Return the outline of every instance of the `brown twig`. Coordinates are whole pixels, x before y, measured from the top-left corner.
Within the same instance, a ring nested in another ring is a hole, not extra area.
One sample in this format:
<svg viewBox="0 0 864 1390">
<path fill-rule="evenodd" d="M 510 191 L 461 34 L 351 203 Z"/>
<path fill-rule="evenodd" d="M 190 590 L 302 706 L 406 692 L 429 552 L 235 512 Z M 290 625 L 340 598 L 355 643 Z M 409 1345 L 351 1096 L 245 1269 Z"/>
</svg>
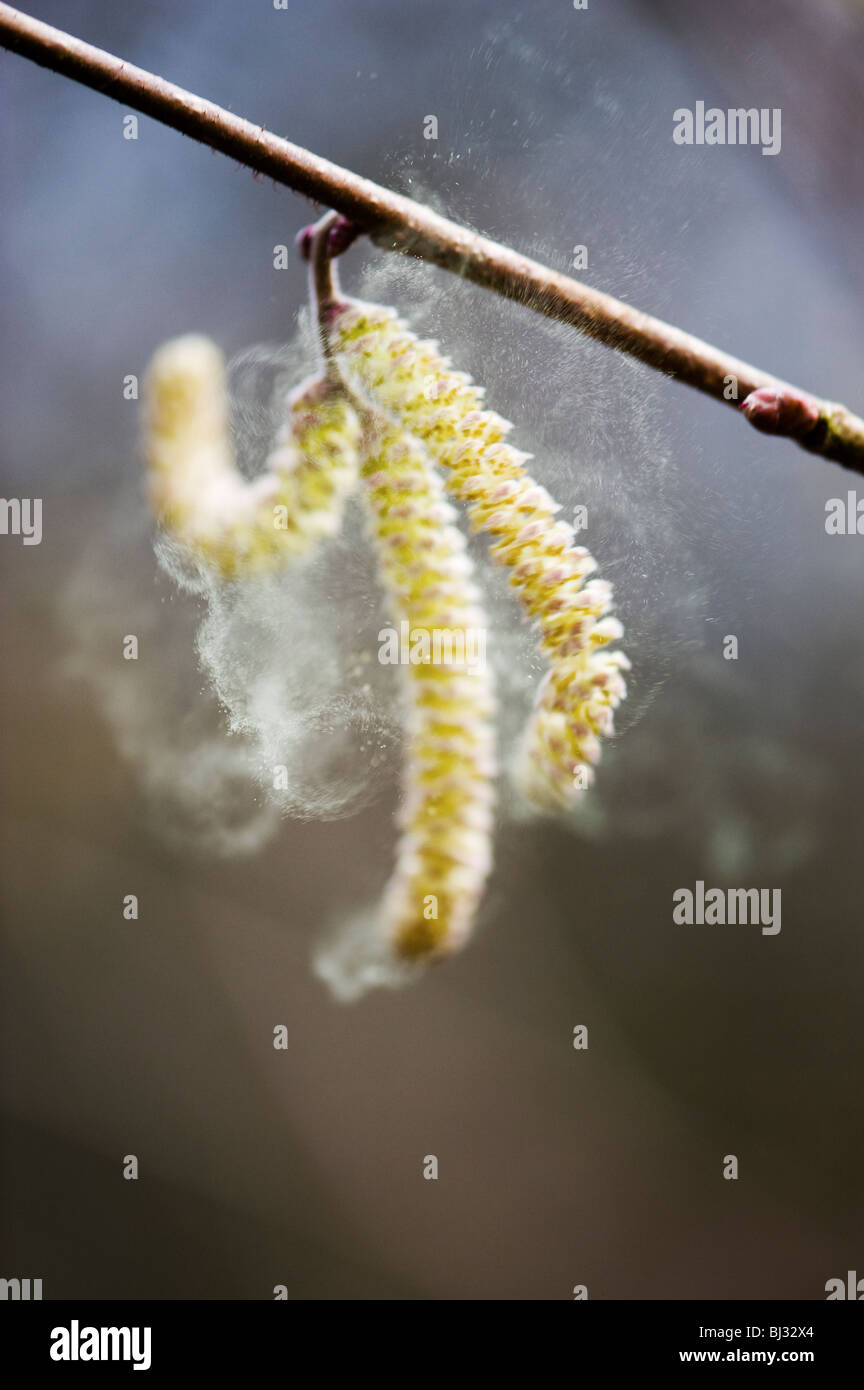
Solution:
<svg viewBox="0 0 864 1390">
<path fill-rule="evenodd" d="M 398 251 L 442 267 L 586 334 L 730 405 L 743 405 L 745 417 L 765 431 L 796 439 L 804 448 L 864 475 L 864 422 L 840 404 L 820 400 L 665 323 L 444 218 L 425 207 L 319 157 L 163 79 L 0 3 L 0 45 L 128 105 L 341 214 L 382 248 Z M 764 395 L 750 402 L 752 392 L 774 392 L 774 409 L 766 410 Z M 805 431 L 799 425 L 803 415 L 814 421 Z"/>
</svg>

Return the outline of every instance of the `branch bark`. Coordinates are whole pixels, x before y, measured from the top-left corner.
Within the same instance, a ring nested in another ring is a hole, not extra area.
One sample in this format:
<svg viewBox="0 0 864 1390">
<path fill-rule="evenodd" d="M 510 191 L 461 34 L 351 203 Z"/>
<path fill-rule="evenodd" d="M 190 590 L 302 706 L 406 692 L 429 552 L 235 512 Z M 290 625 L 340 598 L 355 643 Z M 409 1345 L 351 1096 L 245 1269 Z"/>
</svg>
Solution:
<svg viewBox="0 0 864 1390">
<path fill-rule="evenodd" d="M 373 183 L 155 75 L 0 2 L 0 45 L 138 110 L 350 219 L 380 247 L 427 261 L 576 329 L 733 407 L 742 407 L 745 418 L 762 431 L 794 439 L 804 448 L 864 475 L 864 421 L 840 404 L 819 399 L 668 324 L 444 218 L 423 205 Z M 729 378 L 734 378 L 738 396 L 727 400 Z"/>
</svg>

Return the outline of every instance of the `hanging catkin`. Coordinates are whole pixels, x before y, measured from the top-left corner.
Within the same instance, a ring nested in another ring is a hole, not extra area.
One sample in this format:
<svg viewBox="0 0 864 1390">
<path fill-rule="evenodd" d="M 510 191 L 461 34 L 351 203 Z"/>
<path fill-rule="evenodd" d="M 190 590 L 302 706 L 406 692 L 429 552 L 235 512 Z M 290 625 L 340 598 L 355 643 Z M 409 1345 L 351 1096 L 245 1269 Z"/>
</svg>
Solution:
<svg viewBox="0 0 864 1390">
<path fill-rule="evenodd" d="M 610 615 L 612 592 L 608 583 L 587 579 L 597 567 L 587 549 L 576 545 L 572 526 L 555 518 L 560 506 L 528 474 L 524 466 L 529 457 L 506 442 L 511 423 L 483 407 L 483 391 L 438 353 L 436 344 L 418 340 L 390 308 L 345 299 L 332 307 L 328 320 L 332 346 L 348 378 L 422 440 L 447 473 L 447 488 L 467 505 L 473 528 L 493 536 L 492 557 L 507 567 L 525 612 L 538 628 L 540 648 L 549 663 L 517 761 L 516 776 L 527 799 L 547 810 L 562 809 L 590 784 L 600 753 L 600 737 L 613 734 L 613 712 L 627 692 L 622 674 L 630 665 L 624 653 L 606 649 L 624 634 L 620 622 Z"/>
<path fill-rule="evenodd" d="M 438 959 L 461 947 L 470 935 L 491 866 L 495 779 L 493 683 L 485 661 L 487 628 L 465 543 L 444 490 L 466 505 L 472 528 L 491 537 L 491 556 L 506 569 L 548 665 L 517 759 L 516 776 L 526 798 L 547 811 L 565 808 L 588 786 L 625 688 L 626 655 L 608 648 L 622 636 L 609 584 L 591 577 L 597 566 L 549 495 L 525 470 L 529 457 L 508 444 L 509 422 L 483 407 L 483 391 L 439 354 L 435 344 L 418 340 L 391 309 L 341 298 L 328 256 L 332 214 L 309 233 L 312 297 L 321 348 L 321 372 L 287 397 L 283 424 L 258 478 L 247 482 L 237 470 L 230 441 L 223 356 L 208 339 L 193 335 L 169 342 L 155 354 L 147 378 L 146 450 L 156 517 L 195 561 L 236 583 L 305 554 L 318 541 L 338 532 L 347 495 L 360 482 L 384 588 L 407 649 L 398 653 L 406 708 L 406 741 L 395 865 L 372 931 L 360 941 L 350 935 L 319 970 L 338 992 L 351 998 L 371 983 L 392 982 L 393 968 Z"/>
<path fill-rule="evenodd" d="M 373 433 L 373 444 L 362 469 L 379 564 L 397 619 L 408 627 L 413 652 L 435 653 L 446 634 L 446 660 L 409 660 L 403 667 L 408 705 L 400 829 L 395 870 L 384 896 L 384 932 L 398 955 L 409 960 L 450 954 L 467 939 L 490 867 L 493 814 L 494 745 L 490 720 L 495 710 L 491 679 L 485 663 L 471 659 L 485 649 L 486 618 L 479 604 L 463 536 L 452 524 L 455 513 L 444 497 L 443 484 L 421 443 L 387 422 Z"/>
<path fill-rule="evenodd" d="M 230 439 L 224 358 L 215 344 L 201 335 L 189 335 L 166 342 L 153 356 L 145 382 L 146 417 L 145 452 L 150 474 L 151 499 L 158 522 L 193 559 L 230 579 L 275 567 L 305 554 L 316 541 L 339 530 L 343 502 L 358 479 L 360 425 L 346 395 L 321 378 L 313 378 L 294 390 L 286 400 L 285 421 L 262 473 L 250 482 L 237 471 Z"/>
</svg>

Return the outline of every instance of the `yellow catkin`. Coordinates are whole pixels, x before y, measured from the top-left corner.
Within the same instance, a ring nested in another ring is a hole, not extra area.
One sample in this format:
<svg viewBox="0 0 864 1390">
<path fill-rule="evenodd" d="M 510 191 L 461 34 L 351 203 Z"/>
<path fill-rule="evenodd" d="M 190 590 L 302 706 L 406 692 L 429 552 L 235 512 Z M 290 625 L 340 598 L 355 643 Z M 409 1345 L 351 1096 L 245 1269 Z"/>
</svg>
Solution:
<svg viewBox="0 0 864 1390">
<path fill-rule="evenodd" d="M 511 423 L 483 407 L 483 390 L 439 355 L 435 343 L 421 342 L 389 308 L 347 299 L 330 316 L 332 346 L 348 379 L 425 443 L 434 459 L 447 470 L 447 488 L 467 505 L 473 528 L 493 536 L 492 557 L 511 570 L 511 580 L 525 611 L 539 629 L 540 649 L 550 663 L 517 761 L 516 776 L 524 795 L 543 810 L 564 809 L 590 784 L 600 752 L 600 737 L 613 734 L 613 712 L 627 692 L 622 674 L 630 665 L 623 652 L 606 650 L 624 632 L 616 618 L 609 616 L 612 588 L 602 581 L 585 582 L 597 566 L 586 549 L 575 545 L 573 527 L 555 518 L 560 506 L 525 471 L 529 457 L 506 442 Z"/>
<path fill-rule="evenodd" d="M 145 383 L 145 454 L 150 476 L 151 498 L 158 521 L 194 560 L 228 578 L 264 571 L 304 555 L 316 541 L 339 530 L 343 502 L 358 479 L 360 430 L 357 415 L 343 393 L 318 377 L 305 383 L 287 397 L 285 422 L 261 475 L 248 482 L 236 468 L 230 436 L 224 358 L 214 343 L 201 335 L 189 335 L 166 342 L 152 357 Z"/>
<path fill-rule="evenodd" d="M 431 660 L 402 663 L 408 708 L 400 828 L 395 870 L 384 895 L 383 922 L 389 946 L 397 957 L 409 961 L 430 960 L 456 951 L 468 936 L 490 867 L 494 793 L 493 688 L 485 660 L 486 622 L 472 578 L 464 537 L 452 524 L 453 510 L 445 499 L 442 481 L 420 442 L 386 422 L 375 431 L 362 473 L 381 572 L 401 632 L 410 637 L 409 657 L 429 655 Z"/>
</svg>

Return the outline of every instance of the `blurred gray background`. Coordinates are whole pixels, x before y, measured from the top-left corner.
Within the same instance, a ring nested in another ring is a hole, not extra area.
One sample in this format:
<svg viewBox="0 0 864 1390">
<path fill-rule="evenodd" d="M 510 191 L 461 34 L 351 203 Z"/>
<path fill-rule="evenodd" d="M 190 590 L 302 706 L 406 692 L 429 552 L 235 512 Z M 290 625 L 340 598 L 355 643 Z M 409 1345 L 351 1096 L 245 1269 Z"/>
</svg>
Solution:
<svg viewBox="0 0 864 1390">
<path fill-rule="evenodd" d="M 853 476 L 749 430 L 730 410 L 445 275 L 357 246 L 344 260 L 346 287 L 395 301 L 484 383 L 566 508 L 589 506 L 587 542 L 614 583 L 634 665 L 633 692 L 589 805 L 568 823 L 526 819 L 504 789 L 495 872 L 471 947 L 413 987 L 338 1006 L 311 972 L 310 958 L 337 921 L 373 902 L 391 866 L 399 741 L 377 766 L 348 747 L 346 819 L 300 821 L 279 815 L 248 778 L 249 739 L 232 734 L 195 654 L 203 601 L 177 591 L 155 561 L 138 457 L 138 409 L 121 391 L 163 338 L 196 328 L 240 359 L 237 436 L 252 467 L 274 373 L 300 364 L 295 323 L 306 293 L 302 266 L 275 272 L 272 253 L 314 215 L 309 205 L 143 117 L 137 142 L 122 139 L 123 107 L 2 52 L 2 495 L 44 499 L 43 544 L 2 537 L 2 1274 L 43 1278 L 45 1297 L 269 1298 L 278 1283 L 294 1298 L 558 1299 L 585 1283 L 592 1298 L 824 1298 L 825 1280 L 862 1267 L 861 832 L 864 538 L 825 535 L 824 504 L 856 485 Z M 276 12 L 270 1 L 34 0 L 37 15 L 567 271 L 576 244 L 588 246 L 587 280 L 822 395 L 864 406 L 861 233 L 864 204 L 864 9 L 838 0 L 690 0 L 516 3 L 512 0 L 325 0 Z M 374 583 L 350 536 L 307 579 L 262 610 L 247 656 L 265 680 L 301 661 L 324 729 L 328 682 L 350 679 L 328 656 L 378 630 Z M 673 145 L 672 111 L 696 103 L 782 109 L 782 152 Z M 696 882 L 783 889 L 783 928 L 673 926 L 671 893 Z M 488 580 L 514 675 L 503 686 L 505 736 L 520 722 L 537 668 L 495 581 Z M 236 625 L 217 617 L 214 661 L 243 687 Z M 121 660 L 124 634 L 140 636 L 139 662 Z M 140 1180 L 122 1180 L 123 1155 L 138 1155 Z M 739 636 L 739 661 L 722 660 L 724 635 Z M 722 1180 L 725 1154 L 739 1156 L 740 1180 Z M 313 768 L 322 805 L 335 770 Z M 422 1180 L 424 1155 L 439 1157 L 439 1181 Z M 140 920 L 123 921 L 127 893 L 140 896 Z M 574 1025 L 588 1025 L 588 1052 L 572 1050 Z M 426 114 L 439 117 L 438 142 L 422 139 Z M 288 1051 L 273 1050 L 275 1025 L 288 1027 Z M 383 692 L 381 728 L 391 728 L 394 705 Z"/>
</svg>

